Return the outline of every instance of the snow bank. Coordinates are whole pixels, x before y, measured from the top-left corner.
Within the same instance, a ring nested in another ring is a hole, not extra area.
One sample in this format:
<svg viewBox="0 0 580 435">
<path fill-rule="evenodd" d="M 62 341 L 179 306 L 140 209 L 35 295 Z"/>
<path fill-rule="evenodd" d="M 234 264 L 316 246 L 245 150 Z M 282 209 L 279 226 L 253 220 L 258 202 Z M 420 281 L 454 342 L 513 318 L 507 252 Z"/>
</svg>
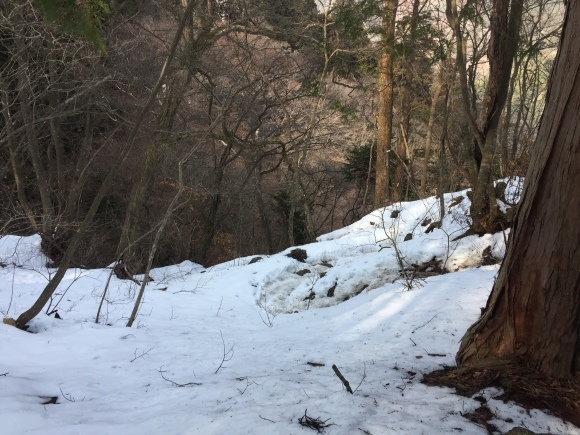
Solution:
<svg viewBox="0 0 580 435">
<path fill-rule="evenodd" d="M 135 328 L 124 327 L 135 297 L 136 284 L 112 277 L 99 325 L 93 320 L 111 269 L 68 272 L 50 306 L 57 305 L 62 321 L 42 314 L 32 322 L 33 335 L 0 323 L 0 417 L 2 434 L 314 434 L 297 422 L 306 413 L 335 425 L 326 428 L 326 434 L 425 434 L 442 433 L 485 434 L 486 430 L 461 416 L 479 407 L 477 400 L 457 396 L 447 389 L 427 387 L 420 383 L 423 374 L 453 364 L 459 340 L 485 304 L 498 265 L 480 265 L 485 248 L 500 257 L 505 247 L 503 234 L 452 241 L 465 227 L 466 192 L 458 192 L 444 197 L 448 213 L 440 229 L 425 233 L 424 218 L 438 219 L 436 198 L 396 205 L 373 213 L 351 226 L 320 237 L 319 242 L 301 247 L 309 253 L 305 264 L 285 256 L 291 249 L 250 264 L 251 258 L 240 259 L 207 269 L 189 262 L 152 271 L 155 282 L 149 283 Z M 38 238 L 0 238 L 0 309 L 3 315 L 13 317 L 31 305 L 51 274 L 38 250 Z M 528 413 L 517 405 L 496 400 L 498 390 L 484 391 L 496 419 L 492 422 L 504 432 L 515 426 L 525 426 L 537 432 L 580 434 L 579 429 L 537 410 Z M 416 278 L 410 290 L 401 276 L 395 253 L 396 246 L 406 266 L 436 259 L 451 273 Z M 331 369 L 335 363 L 356 392 L 349 395 Z M 399 218 L 390 218 L 396 208 Z M 461 195 L 465 199 L 450 206 Z M 403 241 L 410 232 L 414 238 Z"/>
</svg>

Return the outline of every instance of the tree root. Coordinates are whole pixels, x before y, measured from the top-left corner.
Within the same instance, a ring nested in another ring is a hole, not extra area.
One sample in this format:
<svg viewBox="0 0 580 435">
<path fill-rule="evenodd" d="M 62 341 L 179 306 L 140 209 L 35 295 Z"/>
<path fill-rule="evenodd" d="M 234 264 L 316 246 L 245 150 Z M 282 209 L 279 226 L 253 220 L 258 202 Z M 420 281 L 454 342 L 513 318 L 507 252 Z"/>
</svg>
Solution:
<svg viewBox="0 0 580 435">
<path fill-rule="evenodd" d="M 531 369 L 510 364 L 504 360 L 493 360 L 492 363 L 479 367 L 452 368 L 433 372 L 424 376 L 422 382 L 427 385 L 434 386 L 444 386 L 454 388 L 457 394 L 467 397 L 471 397 L 481 390 L 492 386 L 500 388 L 504 391 L 497 399 L 507 402 L 512 400 L 526 409 L 543 409 L 556 416 L 575 425 L 580 427 L 580 376 L 569 380 L 563 380 L 547 377 Z"/>
</svg>

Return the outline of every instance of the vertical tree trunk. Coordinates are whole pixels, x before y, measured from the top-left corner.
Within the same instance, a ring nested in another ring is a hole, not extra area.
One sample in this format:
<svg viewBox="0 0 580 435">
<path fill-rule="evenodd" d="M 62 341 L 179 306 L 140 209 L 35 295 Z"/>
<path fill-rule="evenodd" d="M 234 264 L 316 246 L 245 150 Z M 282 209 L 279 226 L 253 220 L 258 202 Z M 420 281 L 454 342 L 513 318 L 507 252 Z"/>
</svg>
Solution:
<svg viewBox="0 0 580 435">
<path fill-rule="evenodd" d="M 395 163 L 395 170 L 393 186 L 393 200 L 396 202 L 403 200 L 403 190 L 406 184 L 407 191 L 411 180 L 407 179 L 407 183 L 404 183 L 405 173 L 405 165 L 409 165 L 409 160 L 407 142 L 406 138 L 410 138 L 410 131 L 412 103 L 412 94 L 414 82 L 414 69 L 416 61 L 415 48 L 416 43 L 417 23 L 419 12 L 420 0 L 413 0 L 412 12 L 407 45 L 404 49 L 405 53 L 403 60 L 404 72 L 404 85 L 401 91 L 401 134 L 396 152 L 398 156 Z"/>
<path fill-rule="evenodd" d="M 393 107 L 393 69 L 394 57 L 393 48 L 395 32 L 395 24 L 397 5 L 397 0 L 385 0 L 384 9 L 385 7 L 382 25 L 383 29 L 384 46 L 379 61 L 379 79 L 378 81 L 379 103 L 377 145 L 376 178 L 375 186 L 374 207 L 385 206 L 390 199 L 389 184 L 389 153 L 391 146 Z"/>
<path fill-rule="evenodd" d="M 470 105 L 467 81 L 466 66 L 463 47 L 463 39 L 460 18 L 456 0 L 446 0 L 446 15 L 456 37 L 457 53 L 456 62 L 460 78 L 461 92 L 465 113 L 473 140 L 475 163 L 469 167 L 474 181 L 471 214 L 472 221 L 471 232 L 481 234 L 497 230 L 499 226 L 495 201 L 493 194 L 492 166 L 494 160 L 497 134 L 500 118 L 508 96 L 511 70 L 517 48 L 523 8 L 523 0 L 492 0 L 491 34 L 488 52 L 489 66 L 489 78 L 483 98 L 482 108 L 477 121 Z"/>
<path fill-rule="evenodd" d="M 133 185 L 131 190 L 121 237 L 117 250 L 117 254 L 125 252 L 124 261 L 130 266 L 131 270 L 138 270 L 143 268 L 147 261 L 149 237 L 139 244 L 135 242 L 150 228 L 143 228 L 146 224 L 144 217 L 149 192 L 152 186 L 158 163 L 163 151 L 167 149 L 172 140 L 172 135 L 171 131 L 174 125 L 177 112 L 184 98 L 186 87 L 191 77 L 186 71 L 182 70 L 176 73 L 168 87 L 167 95 L 163 100 L 157 120 L 156 131 L 146 149 L 144 158 L 137 178 Z"/>
<path fill-rule="evenodd" d="M 28 53 L 26 49 L 26 42 L 23 35 L 19 35 L 16 39 L 16 45 L 19 51 L 17 79 L 18 81 L 18 100 L 20 104 L 20 108 L 24 122 L 25 136 L 26 144 L 35 174 L 38 192 L 41 200 L 42 208 L 41 226 L 42 230 L 43 241 L 49 241 L 52 236 L 55 223 L 54 218 L 54 212 L 49 185 L 49 181 L 41 152 L 41 146 L 39 143 L 34 126 L 34 117 L 32 113 L 32 109 L 35 103 L 28 74 L 29 72 L 29 64 Z"/>
<path fill-rule="evenodd" d="M 62 258 L 57 271 L 32 306 L 18 317 L 15 322 L 16 326 L 21 329 L 25 329 L 28 322 L 38 315 L 56 290 L 63 278 L 80 244 L 82 238 L 92 223 L 98 208 L 105 195 L 113 183 L 122 164 L 127 157 L 135 142 L 147 115 L 157 97 L 166 78 L 168 70 L 174 58 L 186 21 L 182 18 L 176 33 L 159 78 L 151 92 L 147 101 L 138 116 L 128 139 L 119 156 L 107 174 L 82 222 L 75 232 Z M 195 0 L 189 0 L 185 15 L 195 6 Z"/>
<path fill-rule="evenodd" d="M 513 166 L 510 161 L 509 156 L 509 148 L 508 144 L 509 140 L 509 134 L 512 118 L 512 113 L 513 99 L 516 87 L 519 80 L 519 73 L 521 69 L 522 59 L 518 58 L 515 62 L 512 75 L 510 82 L 508 96 L 506 103 L 505 113 L 502 125 L 501 126 L 499 136 L 499 142 L 501 154 L 500 155 L 501 159 L 500 162 L 501 174 L 503 178 L 508 174 Z"/>
<path fill-rule="evenodd" d="M 571 377 L 576 373 L 580 348 L 580 250 L 577 243 L 580 238 L 579 207 L 569 205 L 580 203 L 580 122 L 580 27 L 580 3 L 569 2 L 560 49 L 552 77 L 546 105 L 528 173 L 520 207 L 509 243 L 508 251 L 482 317 L 466 332 L 456 358 L 461 367 L 496 359 L 504 360 L 536 369 L 547 375 L 564 378 Z"/>
<path fill-rule="evenodd" d="M 0 102 L 2 106 L 1 110 L 3 115 L 6 132 L 6 141 L 9 152 L 10 162 L 15 183 L 19 202 L 25 214 L 28 219 L 32 229 L 36 231 L 40 231 L 40 228 L 37 219 L 30 203 L 26 195 L 24 181 L 22 174 L 22 165 L 17 150 L 18 148 L 14 142 L 12 113 L 11 115 L 7 96 L 5 92 L 0 94 Z M 2 82 L 0 82 L 4 86 L 6 85 Z"/>
<path fill-rule="evenodd" d="M 437 105 L 443 84 L 444 76 L 444 67 L 442 63 L 440 71 L 436 82 L 434 86 L 433 95 L 431 104 L 425 144 L 425 151 L 422 166 L 420 185 L 420 190 L 422 198 L 426 196 L 426 189 L 428 173 L 428 165 L 430 157 L 432 138 L 435 121 Z"/>
<path fill-rule="evenodd" d="M 439 198 L 439 220 L 442 222 L 446 212 L 445 206 L 444 195 L 450 185 L 446 181 L 446 176 L 447 172 L 445 156 L 445 144 L 448 139 L 449 108 L 450 89 L 448 85 L 445 85 L 444 104 L 443 114 L 442 131 L 440 140 L 439 159 L 439 169 L 437 190 L 437 194 Z"/>
<path fill-rule="evenodd" d="M 271 255 L 275 253 L 275 251 L 270 224 L 268 217 L 266 213 L 266 207 L 262 197 L 262 193 L 260 187 L 256 187 L 254 193 L 256 202 L 258 209 L 260 220 L 265 240 L 267 253 Z"/>
</svg>

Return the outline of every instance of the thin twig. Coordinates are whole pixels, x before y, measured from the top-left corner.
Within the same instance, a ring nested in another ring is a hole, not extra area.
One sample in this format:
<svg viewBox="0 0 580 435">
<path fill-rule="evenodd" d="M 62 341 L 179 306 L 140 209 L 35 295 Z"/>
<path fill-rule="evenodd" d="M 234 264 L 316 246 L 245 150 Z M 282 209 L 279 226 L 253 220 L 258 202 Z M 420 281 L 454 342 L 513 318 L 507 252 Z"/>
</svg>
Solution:
<svg viewBox="0 0 580 435">
<path fill-rule="evenodd" d="M 165 371 L 162 370 L 162 366 L 157 370 L 165 381 L 169 382 L 175 386 L 177 387 L 181 387 L 196 386 L 202 385 L 201 383 L 189 382 L 184 384 L 180 384 L 169 379 L 164 376 Z"/>
<path fill-rule="evenodd" d="M 217 374 L 219 370 L 223 367 L 224 362 L 230 361 L 233 357 L 234 353 L 234 348 L 235 344 L 231 346 L 231 348 L 227 351 L 226 352 L 226 347 L 222 332 L 220 331 L 220 335 L 222 340 L 223 348 L 223 355 L 222 360 L 219 366 L 213 374 Z"/>
<path fill-rule="evenodd" d="M 219 311 L 220 312 L 223 300 L 223 296 L 222 296 L 219 307 L 218 308 L 218 312 L 217 310 L 216 317 L 220 316 L 219 315 Z"/>
<path fill-rule="evenodd" d="M 299 424 L 317 431 L 319 433 L 324 433 L 324 429 L 335 424 L 326 424 L 330 419 L 323 421 L 319 418 L 313 418 L 307 415 L 307 411 L 306 409 L 303 417 L 299 418 Z"/>
<path fill-rule="evenodd" d="M 59 384 L 59 389 L 62 395 L 67 401 L 71 402 L 75 402 L 75 399 L 69 392 L 68 396 L 63 392 L 61 387 Z"/>
<path fill-rule="evenodd" d="M 249 380 L 246 376 L 245 381 L 246 379 L 246 385 L 243 391 L 239 389 L 237 390 L 243 395 L 245 393 L 250 384 Z"/>
<path fill-rule="evenodd" d="M 134 358 L 130 361 L 131 363 L 135 361 L 136 359 L 140 358 L 144 358 L 150 351 L 154 349 L 154 347 L 151 348 L 145 352 L 143 352 L 139 355 L 137 355 L 137 349 L 135 349 L 134 354 Z"/>
<path fill-rule="evenodd" d="M 440 314 L 441 313 L 436 313 L 431 319 L 422 325 L 414 329 L 411 333 L 413 333 L 419 329 L 423 328 L 425 326 L 431 322 L 434 318 Z"/>
<path fill-rule="evenodd" d="M 355 389 L 354 388 L 353 395 L 355 391 L 356 392 L 366 378 L 366 362 L 364 362 L 364 368 L 363 375 L 361 380 Z"/>
<path fill-rule="evenodd" d="M 12 282 L 11 287 L 11 294 L 9 304 L 6 312 L 7 316 L 9 312 L 12 304 L 14 292 L 15 274 L 16 265 L 14 263 L 13 266 Z"/>
<path fill-rule="evenodd" d="M 260 415 L 259 416 L 260 418 L 267 421 L 274 423 L 276 423 L 275 421 L 265 418 Z"/>
</svg>

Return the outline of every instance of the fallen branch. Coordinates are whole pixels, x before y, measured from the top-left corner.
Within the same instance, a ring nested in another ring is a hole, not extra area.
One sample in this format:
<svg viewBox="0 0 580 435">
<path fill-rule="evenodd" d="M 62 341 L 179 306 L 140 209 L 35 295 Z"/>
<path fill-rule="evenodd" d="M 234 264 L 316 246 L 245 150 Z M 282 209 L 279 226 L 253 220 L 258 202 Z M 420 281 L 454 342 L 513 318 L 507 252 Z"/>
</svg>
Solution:
<svg viewBox="0 0 580 435">
<path fill-rule="evenodd" d="M 310 428 L 317 431 L 319 433 L 324 433 L 324 429 L 335 424 L 326 424 L 330 419 L 323 421 L 318 418 L 314 418 L 307 416 L 307 411 L 306 409 L 303 417 L 299 418 L 300 425 Z"/>
<path fill-rule="evenodd" d="M 137 355 L 137 349 L 135 349 L 134 354 L 134 358 L 130 361 L 131 363 L 140 358 L 144 358 L 150 351 L 154 349 L 153 347 L 148 350 L 143 352 L 139 355 Z"/>
<path fill-rule="evenodd" d="M 413 334 L 413 333 L 422 328 L 428 324 L 436 317 L 441 313 L 436 313 L 431 319 L 422 325 L 419 326 L 413 330 L 412 331 L 411 333 Z"/>
<path fill-rule="evenodd" d="M 364 364 L 364 369 L 362 378 L 357 387 L 354 389 L 353 394 L 357 391 L 363 382 L 366 378 L 366 361 Z"/>
<path fill-rule="evenodd" d="M 189 382 L 184 384 L 180 384 L 169 379 L 164 376 L 165 371 L 162 370 L 163 365 L 161 368 L 157 370 L 160 374 L 162 378 L 166 381 L 171 383 L 172 384 L 177 387 L 181 387 L 196 386 L 202 385 L 201 383 Z"/>
<path fill-rule="evenodd" d="M 60 385 L 59 384 L 59 389 L 62 395 L 66 400 L 70 402 L 74 402 L 76 401 L 74 397 L 69 393 L 69 394 L 64 393 Z M 56 401 L 52 402 L 49 403 L 57 404 L 56 403 Z"/>
<path fill-rule="evenodd" d="M 239 392 L 243 395 L 246 391 L 250 384 L 250 382 L 248 378 L 246 376 L 245 378 L 241 378 L 241 380 L 246 380 L 246 385 L 244 389 L 242 390 L 238 389 Z M 251 382 L 254 383 L 255 385 L 255 382 Z"/>
<path fill-rule="evenodd" d="M 349 393 L 354 394 L 351 388 L 349 383 L 344 377 L 339 370 L 336 365 L 333 364 L 332 367 L 333 370 L 337 376 L 342 382 Z"/>
<path fill-rule="evenodd" d="M 223 296 L 222 296 L 219 307 L 218 308 L 218 312 L 217 310 L 216 317 L 220 316 L 219 315 L 219 311 L 220 312 L 223 301 Z"/>
<path fill-rule="evenodd" d="M 427 355 L 433 357 L 444 357 L 448 356 L 446 354 L 432 353 L 427 352 Z"/>
</svg>

